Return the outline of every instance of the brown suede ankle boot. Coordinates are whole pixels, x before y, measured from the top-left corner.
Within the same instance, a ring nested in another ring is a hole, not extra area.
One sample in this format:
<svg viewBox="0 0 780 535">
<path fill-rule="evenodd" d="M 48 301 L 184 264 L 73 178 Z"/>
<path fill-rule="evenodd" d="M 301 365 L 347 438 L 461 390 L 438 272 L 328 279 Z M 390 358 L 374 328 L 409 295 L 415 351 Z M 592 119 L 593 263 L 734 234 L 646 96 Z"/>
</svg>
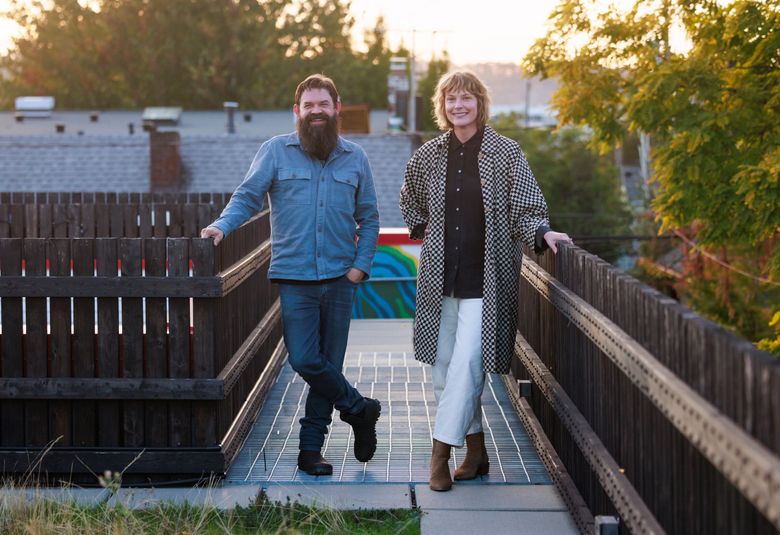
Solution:
<svg viewBox="0 0 780 535">
<path fill-rule="evenodd" d="M 454 477 L 455 480 L 469 480 L 474 479 L 479 475 L 486 475 L 489 471 L 489 460 L 485 446 L 483 432 L 465 435 L 467 450 L 466 455 L 461 465 L 455 470 Z"/>
<path fill-rule="evenodd" d="M 452 486 L 452 479 L 450 474 L 448 462 L 451 454 L 451 445 L 440 442 L 434 439 L 433 443 L 430 468 L 430 488 L 435 491 L 449 491 Z"/>
</svg>

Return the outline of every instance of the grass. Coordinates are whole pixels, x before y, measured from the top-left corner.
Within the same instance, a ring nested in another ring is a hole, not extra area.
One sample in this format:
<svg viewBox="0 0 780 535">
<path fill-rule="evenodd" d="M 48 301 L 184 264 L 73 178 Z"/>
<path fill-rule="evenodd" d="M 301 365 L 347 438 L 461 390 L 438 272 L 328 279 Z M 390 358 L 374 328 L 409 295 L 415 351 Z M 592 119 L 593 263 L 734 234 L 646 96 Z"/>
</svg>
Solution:
<svg viewBox="0 0 780 535">
<path fill-rule="evenodd" d="M 254 505 L 221 511 L 211 506 L 175 505 L 165 504 L 142 510 L 132 510 L 122 505 L 112 506 L 105 504 L 86 506 L 70 502 L 59 502 L 38 497 L 32 500 L 10 498 L 11 494 L 4 492 L 0 500 L 0 533 L 34 535 L 42 534 L 75 535 L 198 534 L 324 534 L 328 533 L 349 534 L 420 534 L 420 512 L 415 510 L 356 511 L 341 511 L 314 508 L 296 504 L 281 504 L 262 501 Z M 2 490 L 10 490 L 6 483 Z"/>
</svg>

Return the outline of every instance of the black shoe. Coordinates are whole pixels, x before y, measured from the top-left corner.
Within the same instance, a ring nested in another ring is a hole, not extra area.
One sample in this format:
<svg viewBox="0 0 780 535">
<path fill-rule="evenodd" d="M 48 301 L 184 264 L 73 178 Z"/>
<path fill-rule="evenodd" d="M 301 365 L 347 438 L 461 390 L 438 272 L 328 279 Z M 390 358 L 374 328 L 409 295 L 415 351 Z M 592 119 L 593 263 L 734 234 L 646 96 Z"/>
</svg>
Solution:
<svg viewBox="0 0 780 535">
<path fill-rule="evenodd" d="M 381 410 L 381 403 L 377 400 L 368 398 L 364 398 L 366 403 L 364 410 L 358 414 L 340 413 L 340 419 L 352 426 L 355 438 L 354 445 L 354 454 L 357 460 L 361 462 L 367 462 L 372 459 L 376 450 L 377 443 L 376 432 L 376 424 L 380 416 Z"/>
<path fill-rule="evenodd" d="M 331 475 L 333 470 L 332 465 L 327 462 L 318 451 L 299 451 L 297 464 L 299 469 L 310 475 Z"/>
</svg>

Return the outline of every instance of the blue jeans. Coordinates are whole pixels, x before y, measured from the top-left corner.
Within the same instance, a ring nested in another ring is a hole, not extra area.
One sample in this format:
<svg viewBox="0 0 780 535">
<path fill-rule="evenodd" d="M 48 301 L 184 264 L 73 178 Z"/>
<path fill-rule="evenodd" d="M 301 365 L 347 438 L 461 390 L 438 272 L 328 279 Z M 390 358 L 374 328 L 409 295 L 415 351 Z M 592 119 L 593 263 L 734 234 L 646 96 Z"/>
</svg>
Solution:
<svg viewBox="0 0 780 535">
<path fill-rule="evenodd" d="M 300 421 L 300 451 L 321 451 L 333 408 L 350 413 L 357 413 L 363 410 L 365 403 L 362 396 L 344 377 L 342 370 L 347 343 L 353 301 L 357 285 L 344 276 L 333 281 L 319 284 L 279 284 L 284 339 L 290 365 L 308 384 L 310 388 L 305 407 L 305 415 Z"/>
</svg>

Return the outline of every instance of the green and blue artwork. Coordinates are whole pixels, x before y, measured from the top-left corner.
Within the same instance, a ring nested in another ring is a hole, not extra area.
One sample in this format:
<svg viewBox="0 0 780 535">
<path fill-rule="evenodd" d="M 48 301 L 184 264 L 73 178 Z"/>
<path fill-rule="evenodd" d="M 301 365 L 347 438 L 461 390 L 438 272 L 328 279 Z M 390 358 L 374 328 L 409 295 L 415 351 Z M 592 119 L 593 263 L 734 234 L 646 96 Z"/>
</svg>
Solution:
<svg viewBox="0 0 780 535">
<path fill-rule="evenodd" d="M 372 318 L 413 318 L 415 310 L 416 280 L 420 245 L 380 244 L 377 249 L 369 280 L 359 285 L 353 307 L 353 318 L 367 319 Z"/>
</svg>

